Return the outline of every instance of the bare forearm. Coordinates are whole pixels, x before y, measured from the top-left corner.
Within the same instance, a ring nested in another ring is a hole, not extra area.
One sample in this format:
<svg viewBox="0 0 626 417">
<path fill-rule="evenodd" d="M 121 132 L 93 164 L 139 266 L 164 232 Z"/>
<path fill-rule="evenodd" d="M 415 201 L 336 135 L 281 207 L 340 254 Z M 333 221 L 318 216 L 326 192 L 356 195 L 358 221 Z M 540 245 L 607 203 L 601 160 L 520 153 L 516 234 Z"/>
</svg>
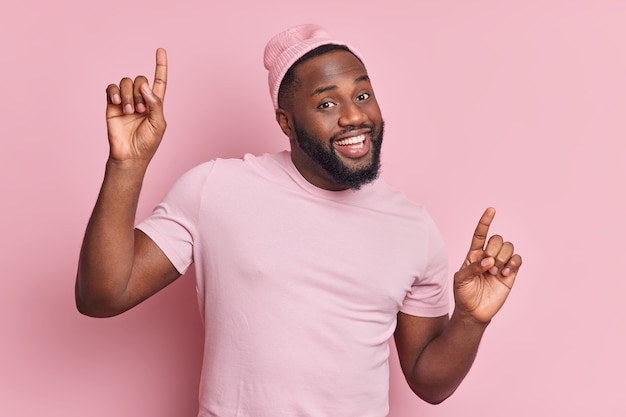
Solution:
<svg viewBox="0 0 626 417">
<path fill-rule="evenodd" d="M 451 395 L 458 387 L 469 371 L 474 361 L 483 334 L 487 326 L 461 314 L 455 312 L 442 333 L 425 347 L 414 367 L 409 383 L 414 391 L 422 398 L 431 403 L 440 403 Z"/>
<path fill-rule="evenodd" d="M 130 163 L 120 163 L 109 160 L 101 190 L 86 230 L 80 255 L 76 286 L 76 298 L 77 306 L 81 312 L 91 315 L 101 315 L 97 310 L 106 310 L 106 305 L 122 295 L 127 286 L 133 265 L 134 251 L 134 227 L 137 204 L 146 167 L 146 164 Z"/>
</svg>

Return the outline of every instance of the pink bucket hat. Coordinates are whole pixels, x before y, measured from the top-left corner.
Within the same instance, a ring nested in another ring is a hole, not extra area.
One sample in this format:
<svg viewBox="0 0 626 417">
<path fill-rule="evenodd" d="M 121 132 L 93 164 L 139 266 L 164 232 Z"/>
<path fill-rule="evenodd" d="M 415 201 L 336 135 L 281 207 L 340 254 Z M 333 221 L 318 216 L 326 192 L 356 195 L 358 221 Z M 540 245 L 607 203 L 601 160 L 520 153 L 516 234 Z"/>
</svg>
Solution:
<svg viewBox="0 0 626 417">
<path fill-rule="evenodd" d="M 278 109 L 278 91 L 281 83 L 285 75 L 291 66 L 300 58 L 304 55 L 320 46 L 329 44 L 345 46 L 356 56 L 362 61 L 360 55 L 350 46 L 344 42 L 332 39 L 328 32 L 318 25 L 312 24 L 305 24 L 292 27 L 276 35 L 267 43 L 264 53 L 264 66 L 269 72 L 268 76 L 269 88 L 272 101 L 275 109 Z"/>
</svg>

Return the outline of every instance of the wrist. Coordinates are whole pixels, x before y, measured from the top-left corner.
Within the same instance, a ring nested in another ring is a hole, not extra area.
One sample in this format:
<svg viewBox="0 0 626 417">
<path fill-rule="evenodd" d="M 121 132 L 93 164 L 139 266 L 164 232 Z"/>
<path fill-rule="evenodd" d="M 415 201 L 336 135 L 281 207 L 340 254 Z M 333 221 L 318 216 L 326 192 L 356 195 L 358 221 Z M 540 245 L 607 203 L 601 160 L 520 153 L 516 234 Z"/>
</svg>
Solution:
<svg viewBox="0 0 626 417">
<path fill-rule="evenodd" d="M 149 164 L 149 160 L 133 159 L 119 160 L 109 156 L 106 164 L 106 168 L 107 172 L 112 172 L 114 171 L 123 172 L 125 176 L 134 175 L 132 174 L 143 176 L 147 170 Z"/>
<path fill-rule="evenodd" d="M 125 193 L 138 194 L 142 186 L 147 169 L 148 163 L 136 160 L 127 160 L 121 161 L 109 158 L 106 164 L 104 180 L 104 185 L 106 189 L 110 188 L 116 190 L 116 193 Z"/>
<path fill-rule="evenodd" d="M 491 320 L 487 321 L 484 321 L 477 318 L 475 316 L 472 312 L 461 309 L 462 308 L 455 307 L 450 320 L 454 322 L 462 325 L 466 328 L 470 328 L 483 331 L 490 324 Z"/>
</svg>

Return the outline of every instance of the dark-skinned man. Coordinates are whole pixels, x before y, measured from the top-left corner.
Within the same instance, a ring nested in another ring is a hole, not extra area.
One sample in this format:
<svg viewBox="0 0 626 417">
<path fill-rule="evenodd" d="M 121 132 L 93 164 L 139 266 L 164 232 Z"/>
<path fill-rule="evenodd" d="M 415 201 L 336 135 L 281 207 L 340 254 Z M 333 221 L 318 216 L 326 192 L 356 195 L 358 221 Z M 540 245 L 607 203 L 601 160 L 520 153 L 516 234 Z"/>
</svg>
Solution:
<svg viewBox="0 0 626 417">
<path fill-rule="evenodd" d="M 451 395 L 463 380 L 474 360 L 483 332 L 507 298 L 522 262 L 512 244 L 495 235 L 488 239 L 488 231 L 496 211 L 489 207 L 478 221 L 467 256 L 452 280 L 447 275 L 447 256 L 442 238 L 427 211 L 378 178 L 384 123 L 371 82 L 360 54 L 346 43 L 332 39 L 319 25 L 300 25 L 277 34 L 266 46 L 264 60 L 277 122 L 289 140 L 290 150 L 261 156 L 247 155 L 240 159 L 215 159 L 193 168 L 179 179 L 150 217 L 135 225 L 136 208 L 146 170 L 167 128 L 163 108 L 167 79 L 166 51 L 157 49 L 155 78 L 151 88 L 146 77 L 126 78 L 107 87 L 107 124 L 110 149 L 104 181 L 83 241 L 76 283 L 76 304 L 82 313 L 99 318 L 125 312 L 174 281 L 193 265 L 196 271 L 198 296 L 206 332 L 198 416 L 381 417 L 388 414 L 388 340 L 394 336 L 403 373 L 411 389 L 426 402 L 439 403 Z M 454 307 L 449 306 L 450 285 L 454 295 Z"/>
</svg>

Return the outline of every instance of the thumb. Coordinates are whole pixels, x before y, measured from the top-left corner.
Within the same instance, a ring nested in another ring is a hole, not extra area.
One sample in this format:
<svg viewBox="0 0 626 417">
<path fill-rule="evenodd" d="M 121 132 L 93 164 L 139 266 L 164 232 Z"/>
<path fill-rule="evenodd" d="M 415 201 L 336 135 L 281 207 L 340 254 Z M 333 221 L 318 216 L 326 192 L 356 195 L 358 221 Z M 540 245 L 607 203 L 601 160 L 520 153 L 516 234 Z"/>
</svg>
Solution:
<svg viewBox="0 0 626 417">
<path fill-rule="evenodd" d="M 162 101 L 153 91 L 150 87 L 148 83 L 144 83 L 141 87 L 142 96 L 146 102 L 147 106 L 155 109 L 162 106 Z"/>
<path fill-rule="evenodd" d="M 458 281 L 464 281 L 472 278 L 476 276 L 484 273 L 488 270 L 495 265 L 495 259 L 492 257 L 486 257 L 478 261 L 474 262 L 459 270 L 455 275 L 455 279 Z"/>
<path fill-rule="evenodd" d="M 152 90 L 147 83 L 142 85 L 141 92 L 144 100 L 147 107 L 150 118 L 159 123 L 160 124 L 164 124 L 163 105 L 162 101 Z"/>
</svg>

